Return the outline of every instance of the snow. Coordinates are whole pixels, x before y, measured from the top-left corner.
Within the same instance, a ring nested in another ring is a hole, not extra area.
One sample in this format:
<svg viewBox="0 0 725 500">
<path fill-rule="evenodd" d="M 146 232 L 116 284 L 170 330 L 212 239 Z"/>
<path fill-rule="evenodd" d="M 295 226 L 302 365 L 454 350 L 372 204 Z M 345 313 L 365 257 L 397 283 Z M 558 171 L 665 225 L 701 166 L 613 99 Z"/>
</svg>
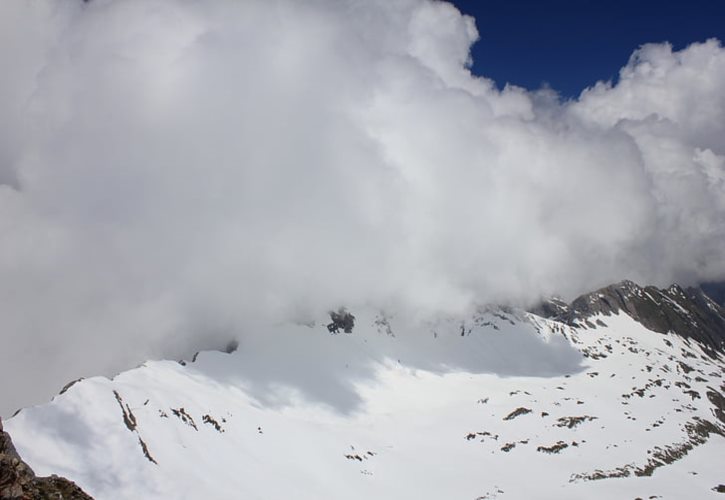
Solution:
<svg viewBox="0 0 725 500">
<path fill-rule="evenodd" d="M 718 423 L 706 394 L 708 387 L 723 391 L 724 358 L 710 359 L 699 346 L 674 335 L 651 332 L 625 314 L 594 317 L 607 326 L 574 328 L 529 314 L 486 310 L 466 319 L 450 319 L 416 324 L 389 317 L 385 326 L 374 313 L 360 313 L 353 334 L 330 335 L 322 322 L 315 326 L 279 325 L 273 328 L 291 330 L 290 345 L 275 345 L 273 331 L 243 338 L 236 353 L 201 352 L 194 362 L 152 361 L 110 379 L 98 377 L 80 381 L 46 405 L 26 409 L 5 423 L 21 455 L 40 475 L 57 474 L 71 478 L 97 499 L 216 499 L 323 498 L 460 499 L 703 498 L 719 498 L 712 488 L 724 482 L 725 439 L 715 433 L 680 459 L 655 469 L 652 475 L 586 480 L 576 476 L 646 465 L 656 447 L 675 446 L 689 441 L 684 425 L 697 417 Z M 540 450 L 559 443 L 567 444 L 556 454 Z M 512 418 L 504 419 L 518 408 L 530 410 Z M 570 417 L 585 417 L 569 428 Z M 145 443 L 152 462 L 145 456 L 140 441 Z M 124 408 L 132 423 L 124 423 Z"/>
</svg>

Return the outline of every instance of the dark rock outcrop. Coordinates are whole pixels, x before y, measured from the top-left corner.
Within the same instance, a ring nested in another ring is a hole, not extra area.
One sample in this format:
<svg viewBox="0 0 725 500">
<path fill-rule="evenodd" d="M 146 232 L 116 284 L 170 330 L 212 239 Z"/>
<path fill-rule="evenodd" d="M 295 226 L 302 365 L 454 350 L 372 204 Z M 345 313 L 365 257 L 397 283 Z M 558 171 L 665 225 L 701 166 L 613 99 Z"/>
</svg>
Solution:
<svg viewBox="0 0 725 500">
<path fill-rule="evenodd" d="M 621 311 L 627 314 L 650 330 L 661 333 L 673 332 L 685 338 L 699 342 L 712 357 L 717 352 L 725 352 L 725 309 L 712 299 L 700 288 L 690 288 L 684 289 L 677 285 L 673 285 L 665 289 L 659 289 L 653 286 L 642 287 L 630 281 L 623 281 L 579 297 L 567 306 L 560 302 L 550 300 L 537 307 L 533 312 L 564 322 L 573 326 L 595 326 L 591 318 L 600 314 L 608 317 Z"/>
<path fill-rule="evenodd" d="M 70 500 L 93 500 L 90 496 L 85 493 L 73 482 L 55 475 L 48 477 L 36 477 L 33 471 L 19 456 L 13 445 L 11 438 L 3 429 L 0 419 L 0 500 L 36 500 L 47 499 Z"/>
<path fill-rule="evenodd" d="M 344 308 L 340 308 L 337 312 L 333 311 L 329 312 L 332 322 L 327 325 L 327 328 L 330 333 L 338 333 L 341 329 L 346 333 L 352 333 L 354 326 L 355 316 L 353 315 Z"/>
</svg>

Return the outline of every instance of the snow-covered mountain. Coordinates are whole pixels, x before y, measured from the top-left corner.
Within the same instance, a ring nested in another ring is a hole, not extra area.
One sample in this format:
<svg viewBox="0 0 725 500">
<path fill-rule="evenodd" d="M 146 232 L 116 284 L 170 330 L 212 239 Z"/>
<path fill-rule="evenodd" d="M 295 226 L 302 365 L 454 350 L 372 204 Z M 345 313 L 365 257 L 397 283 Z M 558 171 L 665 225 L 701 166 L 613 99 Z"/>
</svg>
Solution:
<svg viewBox="0 0 725 500">
<path fill-rule="evenodd" d="M 725 489 L 725 358 L 723 351 L 725 312 L 699 290 L 642 288 L 628 281 L 586 295 L 569 304 L 553 301 L 531 313 L 501 308 L 485 308 L 468 317 L 419 322 L 357 310 L 351 334 L 329 332 L 329 318 L 305 325 L 279 325 L 262 334 L 242 337 L 235 352 L 201 352 L 189 362 L 153 361 L 109 379 L 96 376 L 70 384 L 48 404 L 22 410 L 4 423 L 20 455 L 40 475 L 58 474 L 74 481 L 96 499 L 447 499 L 718 498 Z M 275 331 L 284 331 L 285 344 L 273 342 Z"/>
</svg>

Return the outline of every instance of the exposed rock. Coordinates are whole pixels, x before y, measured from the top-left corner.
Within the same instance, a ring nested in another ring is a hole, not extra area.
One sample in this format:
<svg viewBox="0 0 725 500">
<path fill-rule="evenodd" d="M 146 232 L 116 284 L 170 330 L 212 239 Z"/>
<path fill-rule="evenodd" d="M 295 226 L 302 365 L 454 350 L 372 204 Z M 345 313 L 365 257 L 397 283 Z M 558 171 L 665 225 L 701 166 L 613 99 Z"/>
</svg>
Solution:
<svg viewBox="0 0 725 500">
<path fill-rule="evenodd" d="M 517 417 L 523 415 L 533 412 L 530 408 L 520 407 L 510 412 L 507 416 L 502 419 L 506 421 L 511 420 L 512 420 Z"/>
<path fill-rule="evenodd" d="M 684 426 L 689 438 L 685 442 L 662 447 L 656 447 L 652 450 L 648 462 L 642 466 L 635 469 L 634 472 L 636 476 L 651 476 L 654 471 L 658 468 L 672 463 L 684 457 L 694 448 L 705 443 L 712 433 L 722 436 L 725 432 L 716 425 L 706 420 L 695 418 L 693 422 L 689 422 Z"/>
<path fill-rule="evenodd" d="M 545 453 L 552 454 L 558 453 L 570 445 L 562 441 L 558 441 L 558 442 L 550 446 L 538 446 L 536 451 Z"/>
<path fill-rule="evenodd" d="M 215 430 L 223 434 L 224 430 L 221 426 L 216 419 L 215 419 L 210 415 L 206 414 L 208 415 L 203 415 L 202 419 L 203 423 L 205 423 L 213 426 Z"/>
<path fill-rule="evenodd" d="M 653 286 L 642 287 L 630 281 L 623 281 L 579 297 L 566 307 L 558 301 L 548 301 L 538 307 L 533 311 L 569 324 L 590 327 L 596 326 L 590 318 L 600 314 L 607 316 L 623 311 L 648 329 L 661 333 L 673 332 L 687 339 L 692 339 L 701 343 L 712 357 L 717 352 L 725 352 L 725 309 L 707 295 L 699 288 L 690 288 L 684 289 L 675 284 L 665 289 L 659 289 Z"/>
<path fill-rule="evenodd" d="M 684 442 L 661 446 L 656 446 L 648 452 L 648 458 L 647 462 L 639 466 L 632 463 L 607 471 L 597 470 L 592 473 L 576 474 L 572 475 L 570 482 L 582 480 L 589 481 L 602 479 L 627 477 L 631 475 L 640 476 L 651 476 L 656 469 L 670 464 L 685 457 L 692 449 L 705 443 L 712 434 L 725 436 L 725 430 L 709 421 L 695 417 L 692 421 L 685 424 L 687 438 Z"/>
<path fill-rule="evenodd" d="M 73 482 L 55 475 L 48 477 L 36 477 L 33 471 L 19 456 L 12 443 L 10 436 L 3 431 L 2 423 L 0 419 L 0 500 L 34 500 L 51 499 L 74 500 L 93 500 L 90 496 L 85 493 Z"/>
<path fill-rule="evenodd" d="M 63 394 L 69 390 L 72 386 L 81 381 L 85 379 L 81 378 L 83 377 L 76 379 L 68 383 L 63 387 L 59 393 L 59 394 Z"/>
<path fill-rule="evenodd" d="M 506 443 L 502 448 L 501 446 L 501 451 L 508 452 L 512 449 L 515 448 L 517 443 L 513 442 L 509 443 Z"/>
<path fill-rule="evenodd" d="M 340 308 L 337 312 L 333 311 L 329 312 L 332 322 L 327 325 L 328 332 L 337 333 L 342 330 L 346 333 L 352 333 L 354 326 L 355 316 L 353 315 L 344 308 Z"/>
<path fill-rule="evenodd" d="M 114 390 L 113 392 L 116 399 L 120 407 L 121 407 L 124 423 L 131 432 L 135 431 L 137 426 L 137 422 L 135 417 L 130 408 L 126 403 L 125 405 L 119 393 Z"/>
<path fill-rule="evenodd" d="M 186 424 L 192 427 L 198 431 L 198 428 L 193 418 L 186 411 L 183 407 L 177 409 L 171 408 L 172 413 Z"/>
<path fill-rule="evenodd" d="M 158 463 L 151 455 L 148 449 L 147 445 L 140 436 L 138 436 L 138 440 L 140 445 L 142 449 L 142 451 L 146 459 L 155 464 L 158 465 Z"/>
<path fill-rule="evenodd" d="M 713 413 L 718 419 L 721 423 L 725 425 L 725 397 L 718 391 L 712 387 L 708 387 L 706 394 L 709 400 L 712 404 L 714 408 L 712 409 Z"/>
<path fill-rule="evenodd" d="M 597 419 L 597 417 L 586 415 L 582 416 L 578 416 L 562 417 L 557 420 L 556 427 L 566 427 L 571 429 L 577 426 L 586 421 L 591 421 Z"/>
</svg>

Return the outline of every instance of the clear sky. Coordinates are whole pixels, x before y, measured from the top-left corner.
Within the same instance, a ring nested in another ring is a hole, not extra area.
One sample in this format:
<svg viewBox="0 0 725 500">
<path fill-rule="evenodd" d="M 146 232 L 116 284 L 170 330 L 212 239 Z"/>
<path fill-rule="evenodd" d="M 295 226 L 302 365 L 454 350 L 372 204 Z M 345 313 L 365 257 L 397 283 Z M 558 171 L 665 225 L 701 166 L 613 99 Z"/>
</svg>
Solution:
<svg viewBox="0 0 725 500">
<path fill-rule="evenodd" d="M 695 41 L 703 41 L 712 37 L 725 41 L 725 1 L 718 0 L 451 0 L 461 11 L 475 17 L 481 40 L 473 47 L 474 73 L 492 78 L 502 87 L 507 81 L 533 90 L 546 83 L 566 97 L 576 96 L 586 87 L 598 80 L 607 80 L 616 76 L 618 69 L 624 65 L 634 49 L 644 43 L 669 41 L 677 50 Z"/>
</svg>

